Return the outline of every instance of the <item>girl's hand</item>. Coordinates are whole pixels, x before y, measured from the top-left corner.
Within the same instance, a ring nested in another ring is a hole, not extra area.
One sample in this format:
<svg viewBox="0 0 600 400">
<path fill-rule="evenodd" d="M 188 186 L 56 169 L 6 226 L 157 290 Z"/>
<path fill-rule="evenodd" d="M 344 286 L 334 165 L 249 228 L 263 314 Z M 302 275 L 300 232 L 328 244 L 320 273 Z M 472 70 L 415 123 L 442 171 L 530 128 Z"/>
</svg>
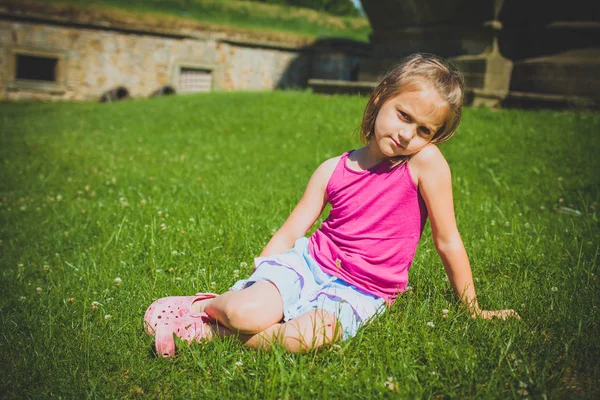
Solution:
<svg viewBox="0 0 600 400">
<path fill-rule="evenodd" d="M 477 317 L 489 320 L 495 318 L 500 318 L 505 321 L 507 318 L 515 318 L 519 321 L 521 319 L 518 313 L 510 308 L 506 310 L 478 310 L 472 313 L 472 318 L 477 318 Z"/>
</svg>

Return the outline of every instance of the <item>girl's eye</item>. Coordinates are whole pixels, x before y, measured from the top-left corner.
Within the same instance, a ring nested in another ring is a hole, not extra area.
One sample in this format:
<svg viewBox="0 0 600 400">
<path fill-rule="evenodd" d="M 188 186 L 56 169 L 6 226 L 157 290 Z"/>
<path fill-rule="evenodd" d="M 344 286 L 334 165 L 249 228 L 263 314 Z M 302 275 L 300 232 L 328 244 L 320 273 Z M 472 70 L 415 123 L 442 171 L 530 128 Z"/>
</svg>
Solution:
<svg viewBox="0 0 600 400">
<path fill-rule="evenodd" d="M 409 123 L 410 121 L 410 116 L 407 114 L 401 111 L 398 111 L 398 112 L 402 119 L 407 120 Z"/>
<path fill-rule="evenodd" d="M 419 128 L 424 135 L 429 135 L 431 132 L 428 128 L 424 127 Z"/>
</svg>

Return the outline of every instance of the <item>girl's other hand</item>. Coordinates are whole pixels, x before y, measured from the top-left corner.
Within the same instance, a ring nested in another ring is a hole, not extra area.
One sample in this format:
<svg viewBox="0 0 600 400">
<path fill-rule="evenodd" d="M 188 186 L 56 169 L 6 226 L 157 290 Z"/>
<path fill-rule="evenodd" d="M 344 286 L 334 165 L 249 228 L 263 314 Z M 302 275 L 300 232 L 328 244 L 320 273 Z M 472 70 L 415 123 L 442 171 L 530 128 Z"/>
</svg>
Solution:
<svg viewBox="0 0 600 400">
<path fill-rule="evenodd" d="M 489 320 L 495 318 L 500 318 L 505 321 L 507 318 L 515 318 L 519 321 L 521 319 L 518 313 L 510 308 L 506 310 L 478 310 L 472 314 L 473 319 L 478 317 Z"/>
</svg>

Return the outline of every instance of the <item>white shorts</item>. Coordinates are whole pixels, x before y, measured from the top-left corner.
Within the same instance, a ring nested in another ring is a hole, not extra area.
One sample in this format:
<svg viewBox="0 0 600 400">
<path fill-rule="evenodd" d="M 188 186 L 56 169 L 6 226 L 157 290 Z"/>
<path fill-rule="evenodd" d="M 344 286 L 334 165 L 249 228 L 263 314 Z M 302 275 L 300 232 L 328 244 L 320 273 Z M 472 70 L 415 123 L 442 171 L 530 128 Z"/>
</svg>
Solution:
<svg viewBox="0 0 600 400">
<path fill-rule="evenodd" d="M 237 281 L 230 290 L 240 290 L 250 286 L 258 281 L 267 281 L 273 283 L 277 288 L 282 296 L 284 311 L 283 321 L 288 321 L 314 309 L 322 309 L 336 316 L 341 326 L 344 339 L 355 336 L 359 328 L 371 319 L 385 310 L 385 301 L 381 298 L 363 291 L 347 283 L 341 279 L 324 272 L 312 257 L 308 249 L 308 238 L 302 237 L 296 241 L 294 248 L 281 255 L 255 258 L 256 269 L 248 279 Z"/>
</svg>

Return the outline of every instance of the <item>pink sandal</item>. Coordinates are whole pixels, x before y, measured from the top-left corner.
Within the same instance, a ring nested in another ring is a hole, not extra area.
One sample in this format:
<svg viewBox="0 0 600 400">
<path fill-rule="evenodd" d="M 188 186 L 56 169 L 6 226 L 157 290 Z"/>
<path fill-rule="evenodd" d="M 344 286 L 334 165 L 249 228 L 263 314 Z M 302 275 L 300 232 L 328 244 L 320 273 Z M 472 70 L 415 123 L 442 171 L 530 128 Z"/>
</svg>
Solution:
<svg viewBox="0 0 600 400">
<path fill-rule="evenodd" d="M 195 302 L 216 297 L 218 295 L 211 293 L 198 293 L 194 296 L 172 296 L 159 299 L 152 303 L 145 313 L 144 322 L 145 330 L 148 335 L 154 335 L 159 326 L 171 322 L 175 322 L 187 315 L 193 315 L 199 317 L 205 316 L 204 313 L 199 314 L 191 312 L 191 305 Z"/>
<path fill-rule="evenodd" d="M 211 329 L 209 324 L 215 321 L 205 313 L 188 313 L 188 314 L 176 319 L 158 325 L 155 332 L 155 348 L 158 355 L 166 358 L 174 356 L 176 348 L 173 334 L 190 344 L 194 341 L 200 342 L 207 337 Z"/>
</svg>

